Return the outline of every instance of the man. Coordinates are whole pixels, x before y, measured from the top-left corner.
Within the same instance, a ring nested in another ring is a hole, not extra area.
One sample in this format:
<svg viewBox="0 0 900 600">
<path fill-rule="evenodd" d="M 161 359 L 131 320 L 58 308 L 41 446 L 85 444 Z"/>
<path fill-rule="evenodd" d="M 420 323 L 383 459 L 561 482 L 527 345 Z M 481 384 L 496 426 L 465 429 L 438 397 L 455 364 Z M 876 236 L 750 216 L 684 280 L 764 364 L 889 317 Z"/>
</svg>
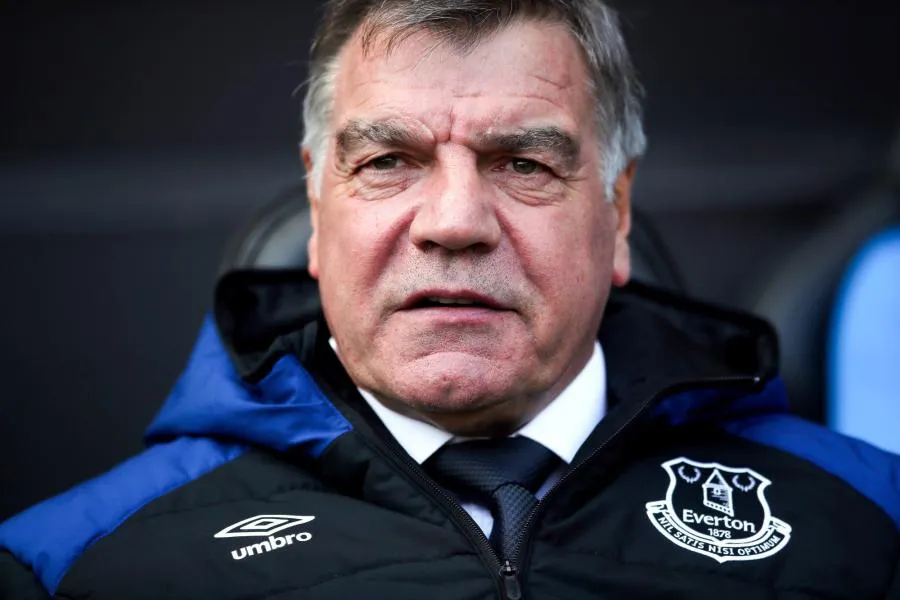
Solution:
<svg viewBox="0 0 900 600">
<path fill-rule="evenodd" d="M 313 50 L 312 76 L 304 108 L 304 145 L 313 230 L 309 245 L 309 280 L 294 272 L 231 273 L 218 286 L 215 322 L 207 323 L 185 374 L 148 432 L 149 450 L 104 475 L 17 517 L 0 528 L 2 592 L 9 598 L 568 598 L 900 598 L 900 459 L 789 416 L 777 377 L 774 333 L 761 321 L 627 283 L 630 190 L 643 146 L 638 87 L 613 13 L 598 1 L 336 0 L 330 2 Z"/>
</svg>

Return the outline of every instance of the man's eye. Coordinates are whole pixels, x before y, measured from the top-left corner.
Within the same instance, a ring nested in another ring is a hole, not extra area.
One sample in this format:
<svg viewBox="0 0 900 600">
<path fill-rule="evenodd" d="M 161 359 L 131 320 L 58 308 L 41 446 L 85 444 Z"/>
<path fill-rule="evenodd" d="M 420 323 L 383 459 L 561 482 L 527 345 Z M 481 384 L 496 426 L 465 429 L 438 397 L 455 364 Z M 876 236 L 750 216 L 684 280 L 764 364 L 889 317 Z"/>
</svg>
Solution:
<svg viewBox="0 0 900 600">
<path fill-rule="evenodd" d="M 534 161 L 526 159 L 515 158 L 510 160 L 510 164 L 514 172 L 523 175 L 532 175 L 542 170 L 542 165 Z"/>
<path fill-rule="evenodd" d="M 368 162 L 366 166 L 370 167 L 378 171 L 390 170 L 396 168 L 400 163 L 399 157 L 392 155 L 385 155 L 376 158 Z"/>
</svg>

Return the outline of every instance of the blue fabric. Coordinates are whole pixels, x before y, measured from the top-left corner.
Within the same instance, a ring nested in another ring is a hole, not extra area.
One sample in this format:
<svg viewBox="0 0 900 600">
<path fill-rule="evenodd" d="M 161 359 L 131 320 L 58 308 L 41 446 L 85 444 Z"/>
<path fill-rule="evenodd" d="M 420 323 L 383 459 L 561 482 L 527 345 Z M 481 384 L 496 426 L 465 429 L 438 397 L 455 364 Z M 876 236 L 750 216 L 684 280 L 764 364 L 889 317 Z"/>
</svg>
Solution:
<svg viewBox="0 0 900 600">
<path fill-rule="evenodd" d="M 862 441 L 839 434 L 829 429 L 788 414 L 770 414 L 749 417 L 724 424 L 724 430 L 749 440 L 785 451 L 810 462 L 844 481 L 884 510 L 900 530 L 900 456 L 889 453 Z"/>
<path fill-rule="evenodd" d="M 828 363 L 828 424 L 836 430 L 866 440 L 884 449 L 900 453 L 900 226 L 877 235 L 865 246 L 853 262 L 838 294 L 831 330 Z"/>
<path fill-rule="evenodd" d="M 301 443 L 311 455 L 318 456 L 338 437 L 352 429 L 351 425 L 324 395 L 293 355 L 286 355 L 279 360 L 264 379 L 254 386 L 243 382 L 235 370 L 218 334 L 212 319 L 208 318 L 203 327 L 185 372 L 177 383 L 162 409 L 146 432 L 149 441 L 187 435 L 231 438 L 283 451 Z"/>
<path fill-rule="evenodd" d="M 717 423 L 741 418 L 746 415 L 771 414 L 785 413 L 789 412 L 788 398 L 781 378 L 775 378 L 756 394 L 748 394 L 742 389 L 734 388 L 730 390 L 725 383 L 715 389 L 691 390 L 670 396 L 660 401 L 653 410 L 652 418 L 663 419 L 671 426 L 676 427 L 689 424 L 708 423 Z"/>
<path fill-rule="evenodd" d="M 103 475 L 82 484 L 61 495 L 35 506 L 0 525 L 0 547 L 6 548 L 23 564 L 30 567 L 52 596 L 62 578 L 73 563 L 87 548 L 113 531 L 130 516 L 155 499 L 237 457 L 244 451 L 243 445 L 221 444 L 211 440 L 183 438 L 153 447 L 125 462 Z"/>
</svg>

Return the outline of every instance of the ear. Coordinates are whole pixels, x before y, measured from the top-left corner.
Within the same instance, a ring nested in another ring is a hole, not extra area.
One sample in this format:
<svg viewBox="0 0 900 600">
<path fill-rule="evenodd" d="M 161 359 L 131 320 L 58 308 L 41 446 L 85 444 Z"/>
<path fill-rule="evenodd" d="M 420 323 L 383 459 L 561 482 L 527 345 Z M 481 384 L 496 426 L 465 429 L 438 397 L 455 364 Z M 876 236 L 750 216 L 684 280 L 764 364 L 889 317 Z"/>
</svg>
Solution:
<svg viewBox="0 0 900 600">
<path fill-rule="evenodd" d="M 318 242 L 318 232 L 319 200 L 317 187 L 313 177 L 313 161 L 312 156 L 308 149 L 304 148 L 300 151 L 306 174 L 306 184 L 307 196 L 310 208 L 310 217 L 311 233 L 307 243 L 308 263 L 308 272 L 315 279 L 319 279 Z"/>
<path fill-rule="evenodd" d="M 614 195 L 613 204 L 617 217 L 612 280 L 612 284 L 618 287 L 626 285 L 630 279 L 631 269 L 630 247 L 628 237 L 631 227 L 631 192 L 638 161 L 632 160 L 619 175 L 613 187 Z"/>
</svg>

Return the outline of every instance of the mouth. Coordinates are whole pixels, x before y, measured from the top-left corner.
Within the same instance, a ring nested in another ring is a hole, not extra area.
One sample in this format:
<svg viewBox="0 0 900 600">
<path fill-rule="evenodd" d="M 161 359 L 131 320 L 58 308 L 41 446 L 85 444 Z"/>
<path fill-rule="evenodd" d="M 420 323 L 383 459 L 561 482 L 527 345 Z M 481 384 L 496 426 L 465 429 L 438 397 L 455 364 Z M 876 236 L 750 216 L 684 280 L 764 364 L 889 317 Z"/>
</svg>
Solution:
<svg viewBox="0 0 900 600">
<path fill-rule="evenodd" d="M 468 290 L 427 290 L 411 295 L 400 308 L 405 310 L 432 309 L 436 308 L 447 309 L 476 309 L 509 310 L 495 299 L 485 295 Z"/>
</svg>

